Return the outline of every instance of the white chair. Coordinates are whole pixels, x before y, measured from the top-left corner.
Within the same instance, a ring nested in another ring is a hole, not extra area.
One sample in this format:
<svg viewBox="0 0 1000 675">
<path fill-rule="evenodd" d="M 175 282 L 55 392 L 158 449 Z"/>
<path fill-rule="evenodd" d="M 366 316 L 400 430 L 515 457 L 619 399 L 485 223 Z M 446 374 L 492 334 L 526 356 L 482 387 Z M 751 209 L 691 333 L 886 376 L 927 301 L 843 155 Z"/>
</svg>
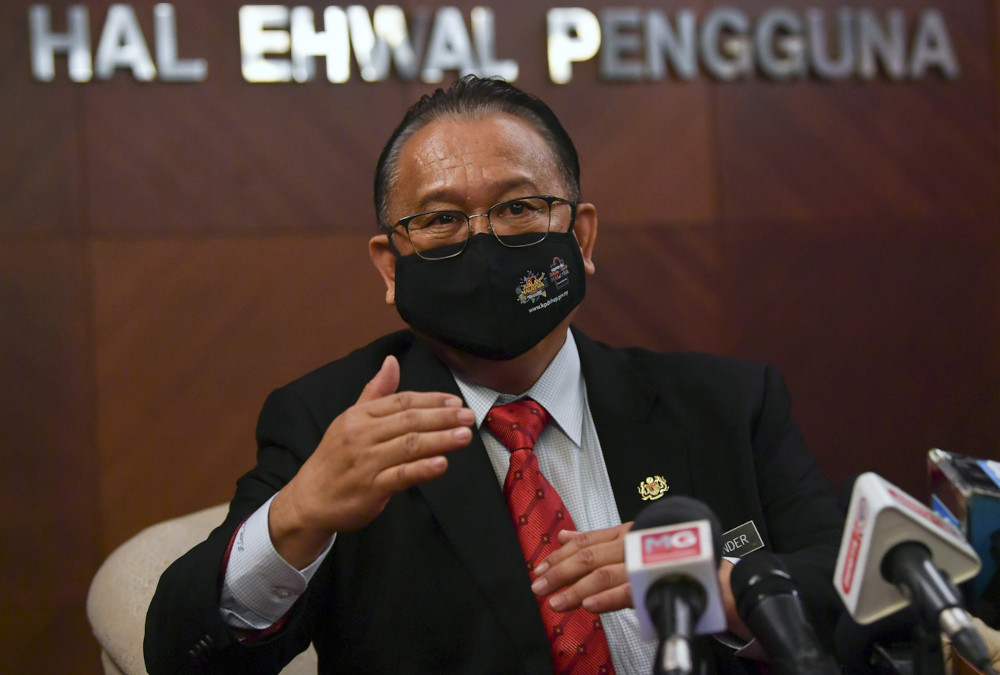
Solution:
<svg viewBox="0 0 1000 675">
<path fill-rule="evenodd" d="M 223 504 L 151 526 L 142 531 L 116 549 L 101 566 L 91 584 L 87 599 L 87 615 L 93 631 L 102 648 L 101 656 L 105 675 L 146 675 L 142 648 L 146 612 L 160 576 L 169 564 L 207 536 L 209 532 L 223 521 L 227 512 L 227 505 Z M 282 675 L 314 675 L 317 671 L 316 652 L 311 647 L 282 670 Z"/>
</svg>

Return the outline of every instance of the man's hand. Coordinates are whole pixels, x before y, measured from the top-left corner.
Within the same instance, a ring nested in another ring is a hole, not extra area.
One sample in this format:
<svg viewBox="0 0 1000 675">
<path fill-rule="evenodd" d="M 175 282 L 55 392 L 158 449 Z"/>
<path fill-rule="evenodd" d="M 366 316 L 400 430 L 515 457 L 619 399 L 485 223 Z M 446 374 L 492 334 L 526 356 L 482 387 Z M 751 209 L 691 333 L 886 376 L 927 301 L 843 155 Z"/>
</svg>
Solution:
<svg viewBox="0 0 1000 675">
<path fill-rule="evenodd" d="M 594 613 L 613 611 L 633 606 L 625 565 L 624 538 L 633 524 L 629 522 L 615 527 L 587 532 L 564 531 L 559 534 L 561 548 L 550 555 L 536 570 L 536 579 L 531 588 L 539 596 L 552 595 L 548 603 L 556 611 L 568 611 L 580 606 Z M 728 630 L 748 642 L 754 637 L 738 615 L 730 585 L 730 575 L 734 565 L 730 561 L 721 560 L 718 573 Z"/>
<path fill-rule="evenodd" d="M 382 512 L 391 495 L 443 475 L 448 465 L 443 453 L 466 447 L 471 440 L 475 413 L 463 406 L 460 397 L 440 392 L 396 392 L 400 377 L 398 361 L 390 355 L 362 392 L 356 404 L 346 410 L 331 423 L 318 446 L 296 475 L 274 498 L 269 512 L 269 529 L 276 551 L 290 564 L 300 569 L 314 560 L 334 533 L 361 529 Z"/>
<path fill-rule="evenodd" d="M 563 530 L 559 535 L 561 548 L 551 554 L 536 570 L 536 579 L 532 586 L 533 591 L 540 596 L 553 595 L 549 600 L 550 607 L 558 611 L 567 611 L 581 606 L 594 613 L 608 612 L 632 606 L 630 588 L 625 570 L 624 539 L 631 526 L 631 522 L 619 526 L 586 532 Z"/>
</svg>

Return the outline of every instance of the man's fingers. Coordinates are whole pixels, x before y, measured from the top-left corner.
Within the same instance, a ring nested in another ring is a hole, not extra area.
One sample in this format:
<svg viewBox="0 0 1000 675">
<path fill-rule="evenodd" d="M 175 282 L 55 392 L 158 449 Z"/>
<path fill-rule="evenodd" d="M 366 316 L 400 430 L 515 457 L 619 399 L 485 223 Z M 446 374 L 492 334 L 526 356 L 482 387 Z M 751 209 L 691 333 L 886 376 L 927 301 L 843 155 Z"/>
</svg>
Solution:
<svg viewBox="0 0 1000 675">
<path fill-rule="evenodd" d="M 622 556 L 624 555 L 624 548 L 623 539 L 630 529 L 632 523 L 628 522 L 618 526 L 584 532 L 565 530 L 559 532 L 558 537 L 561 547 L 548 556 L 535 573 L 541 575 L 549 568 L 555 566 L 576 555 L 583 550 L 592 546 L 602 545 L 621 540 L 620 544 Z"/>
<path fill-rule="evenodd" d="M 569 557 L 555 564 L 551 561 L 555 552 L 544 562 L 548 565 L 540 566 L 541 570 L 531 588 L 539 595 L 547 595 L 567 586 L 577 583 L 585 577 L 596 572 L 601 575 L 606 574 L 600 571 L 618 563 L 624 571 L 624 556 L 623 547 L 614 541 L 602 544 L 589 546 L 579 550 Z M 609 579 L 605 588 L 621 583 L 624 579 Z"/>
<path fill-rule="evenodd" d="M 375 400 L 393 394 L 398 389 L 400 373 L 398 360 L 390 354 L 384 360 L 382 365 L 377 373 L 365 386 L 358 400 L 359 403 Z"/>
<path fill-rule="evenodd" d="M 633 607 L 630 583 L 627 583 L 586 598 L 582 602 L 582 606 L 587 610 L 593 613 L 597 614 L 605 612 L 616 611 L 620 609 Z"/>
<path fill-rule="evenodd" d="M 384 467 L 375 479 L 377 487 L 394 493 L 407 488 L 414 484 L 410 479 L 412 475 L 410 465 L 431 459 L 444 453 L 466 447 L 472 439 L 472 430 L 468 427 L 463 426 L 440 431 L 413 433 L 403 435 L 386 442 L 378 447 L 378 454 Z"/>
<path fill-rule="evenodd" d="M 373 416 L 364 410 L 364 417 L 353 421 L 358 424 L 365 425 L 374 424 L 371 429 L 373 443 L 388 442 L 411 433 L 433 432 L 472 427 L 476 423 L 473 411 L 460 405 L 455 406 L 449 405 L 443 406 L 439 404 L 428 407 L 410 407 L 395 413 L 383 416 Z"/>
<path fill-rule="evenodd" d="M 434 408 L 460 408 L 464 405 L 462 399 L 457 395 L 441 392 L 426 392 L 404 391 L 403 392 L 393 393 L 366 401 L 359 401 L 354 408 L 373 418 L 385 418 L 400 414 L 405 414 L 411 410 Z"/>
<path fill-rule="evenodd" d="M 601 567 L 586 575 L 574 584 L 555 593 L 548 600 L 550 606 L 557 611 L 569 611 L 585 603 L 599 607 L 599 611 L 607 611 L 620 609 L 631 606 L 631 598 L 628 588 L 627 575 L 624 564 L 615 564 Z"/>
<path fill-rule="evenodd" d="M 393 467 L 383 472 L 387 480 L 385 484 L 389 486 L 392 493 L 399 492 L 442 475 L 447 468 L 448 462 L 444 456 L 438 455 Z"/>
<path fill-rule="evenodd" d="M 381 472 L 376 481 L 379 491 L 384 491 L 389 495 L 400 492 L 443 475 L 447 469 L 448 463 L 446 457 L 438 455 L 437 455 L 390 467 Z"/>
</svg>

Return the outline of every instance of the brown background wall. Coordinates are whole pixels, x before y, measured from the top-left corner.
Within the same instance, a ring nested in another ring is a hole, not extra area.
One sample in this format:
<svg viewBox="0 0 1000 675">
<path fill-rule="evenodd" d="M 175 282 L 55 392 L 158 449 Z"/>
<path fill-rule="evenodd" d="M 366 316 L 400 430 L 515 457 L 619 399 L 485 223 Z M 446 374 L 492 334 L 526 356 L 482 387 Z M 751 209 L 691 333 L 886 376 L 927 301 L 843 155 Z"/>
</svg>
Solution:
<svg viewBox="0 0 1000 675">
<path fill-rule="evenodd" d="M 147 524 L 227 500 L 235 478 L 253 462 L 253 424 L 267 391 L 399 325 L 365 252 L 373 227 L 369 181 L 379 147 L 408 104 L 430 87 L 399 82 L 330 84 L 249 85 L 240 78 L 236 2 L 177 3 L 181 57 L 206 57 L 210 78 L 199 85 L 140 84 L 123 71 L 107 82 L 72 84 L 59 58 L 55 83 L 31 79 L 25 0 L 0 4 L 0 519 L 0 672 L 96 673 L 99 653 L 86 625 L 83 604 L 89 580 L 106 554 Z M 578 66 L 571 85 L 552 85 L 544 69 L 545 4 L 519 0 L 496 5 L 498 54 L 521 62 L 520 85 L 549 101 L 579 145 L 586 198 L 598 204 L 601 221 L 596 275 L 578 323 L 595 337 L 615 344 L 710 351 L 778 364 L 796 396 L 796 416 L 831 479 L 871 469 L 923 498 L 923 460 L 930 446 L 992 458 L 1000 447 L 1000 168 L 998 154 L 997 2 L 893 2 L 911 17 L 923 6 L 943 11 L 963 72 L 952 82 L 934 74 L 918 82 L 715 82 L 706 77 L 634 84 L 601 83 L 594 63 Z M 109 3 L 89 1 L 94 47 Z M 152 40 L 152 2 L 133 2 L 148 40 Z M 704 11 L 714 3 L 670 1 L 643 6 Z M 736 4 L 752 15 L 775 4 L 744 0 Z M 789 2 L 784 6 L 837 8 L 837 1 Z M 57 27 L 63 24 L 67 2 L 52 2 Z M 579 3 L 594 10 L 616 3 Z"/>
</svg>

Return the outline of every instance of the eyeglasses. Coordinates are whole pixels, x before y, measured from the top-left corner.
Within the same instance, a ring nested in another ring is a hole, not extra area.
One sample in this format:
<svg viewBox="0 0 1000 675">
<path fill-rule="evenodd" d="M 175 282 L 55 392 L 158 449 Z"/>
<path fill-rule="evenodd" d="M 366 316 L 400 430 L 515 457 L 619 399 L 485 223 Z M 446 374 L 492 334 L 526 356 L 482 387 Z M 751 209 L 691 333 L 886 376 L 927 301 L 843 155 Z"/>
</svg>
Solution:
<svg viewBox="0 0 1000 675">
<path fill-rule="evenodd" d="M 419 257 L 430 260 L 438 260 L 458 256 L 463 252 L 472 233 L 471 218 L 486 217 L 491 232 L 503 246 L 514 248 L 529 247 L 546 239 L 554 219 L 558 225 L 567 221 L 571 227 L 575 216 L 576 204 L 562 198 L 550 196 L 530 196 L 504 201 L 493 205 L 486 213 L 470 215 L 458 210 L 445 210 L 420 213 L 403 218 L 396 223 L 394 228 L 403 228 L 412 247 Z M 553 220 L 553 208 L 564 204 L 570 208 L 565 215 L 558 212 Z"/>
</svg>

